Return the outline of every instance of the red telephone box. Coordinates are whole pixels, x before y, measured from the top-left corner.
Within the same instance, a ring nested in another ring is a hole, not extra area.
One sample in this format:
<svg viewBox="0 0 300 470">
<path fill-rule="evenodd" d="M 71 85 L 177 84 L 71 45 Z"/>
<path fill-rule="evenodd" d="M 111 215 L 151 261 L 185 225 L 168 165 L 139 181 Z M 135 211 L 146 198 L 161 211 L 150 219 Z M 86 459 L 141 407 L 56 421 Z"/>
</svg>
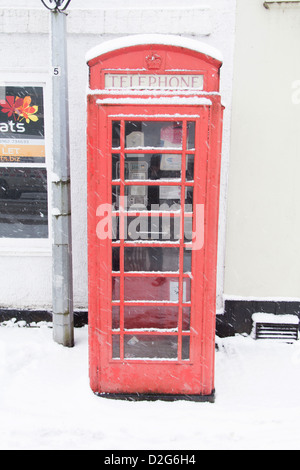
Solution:
<svg viewBox="0 0 300 470">
<path fill-rule="evenodd" d="M 115 397 L 175 399 L 179 397 L 200 400 L 212 400 L 214 395 L 214 363 L 218 218 L 222 120 L 222 108 L 219 90 L 219 71 L 222 63 L 217 54 L 195 41 L 176 37 L 149 35 L 129 37 L 108 42 L 91 51 L 87 58 L 90 69 L 90 88 L 88 96 L 88 220 L 90 378 L 92 390 L 98 394 Z"/>
</svg>

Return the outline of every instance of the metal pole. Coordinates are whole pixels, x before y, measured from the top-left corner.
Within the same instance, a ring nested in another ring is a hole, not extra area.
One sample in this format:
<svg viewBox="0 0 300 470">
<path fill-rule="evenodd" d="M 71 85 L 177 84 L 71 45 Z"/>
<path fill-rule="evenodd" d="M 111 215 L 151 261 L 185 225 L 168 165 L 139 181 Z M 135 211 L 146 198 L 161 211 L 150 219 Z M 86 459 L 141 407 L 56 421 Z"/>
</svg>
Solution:
<svg viewBox="0 0 300 470">
<path fill-rule="evenodd" d="M 53 335 L 54 341 L 67 347 L 74 347 L 73 286 L 72 265 L 71 207 L 70 182 L 70 154 L 69 131 L 68 88 L 66 29 L 66 15 L 56 10 L 51 12 L 52 78 L 53 111 L 53 153 L 52 176 L 52 214 L 53 240 L 52 245 L 53 267 L 52 293 L 53 299 Z"/>
</svg>

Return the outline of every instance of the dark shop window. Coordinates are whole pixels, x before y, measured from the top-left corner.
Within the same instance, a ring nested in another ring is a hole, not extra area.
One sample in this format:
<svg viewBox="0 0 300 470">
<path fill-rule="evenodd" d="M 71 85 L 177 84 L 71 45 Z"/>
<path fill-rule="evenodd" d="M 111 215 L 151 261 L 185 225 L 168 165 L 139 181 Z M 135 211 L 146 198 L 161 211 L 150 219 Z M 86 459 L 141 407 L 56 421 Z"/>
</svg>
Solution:
<svg viewBox="0 0 300 470">
<path fill-rule="evenodd" d="M 0 238 L 47 239 L 49 234 L 48 225 L 48 206 L 45 132 L 44 107 L 44 89 L 42 85 L 38 86 L 16 85 L 0 85 Z"/>
<path fill-rule="evenodd" d="M 48 238 L 48 213 L 47 190 L 47 171 L 43 168 L 4 168 L 0 167 L 0 238 Z"/>
</svg>

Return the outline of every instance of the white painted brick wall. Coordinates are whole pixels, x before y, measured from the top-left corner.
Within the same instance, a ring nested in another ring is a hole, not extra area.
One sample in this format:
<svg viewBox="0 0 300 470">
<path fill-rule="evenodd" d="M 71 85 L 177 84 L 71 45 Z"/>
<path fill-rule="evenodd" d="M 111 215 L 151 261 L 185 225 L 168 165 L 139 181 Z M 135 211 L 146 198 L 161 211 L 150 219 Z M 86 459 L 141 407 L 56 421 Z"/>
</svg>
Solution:
<svg viewBox="0 0 300 470">
<path fill-rule="evenodd" d="M 209 7 L 203 7 L 199 8 L 137 8 L 133 9 L 123 8 L 119 9 L 81 10 L 71 10 L 68 16 L 68 32 L 75 34 L 133 34 L 141 32 L 146 33 L 162 33 L 185 34 L 205 36 L 210 34 L 212 30 L 211 11 Z M 32 9 L 28 10 L 24 9 L 6 9 L 0 8 L 0 33 L 18 34 L 29 33 L 49 33 L 49 11 L 45 10 Z"/>
<path fill-rule="evenodd" d="M 226 108 L 224 119 L 223 169 L 221 184 L 220 250 L 219 259 L 219 307 L 222 303 L 223 281 L 225 216 L 226 204 L 226 189 L 229 155 L 234 40 L 235 34 L 235 8 L 236 0 L 185 0 L 184 7 L 182 0 L 152 0 L 149 8 L 142 8 L 140 0 L 127 0 L 125 9 L 123 0 L 87 0 L 87 10 L 71 9 L 68 18 L 69 95 L 70 99 L 71 167 L 72 184 L 74 275 L 75 306 L 80 307 L 87 307 L 87 270 L 86 199 L 86 93 L 88 70 L 85 61 L 85 54 L 89 49 L 110 38 L 129 34 L 150 33 L 181 34 L 204 42 L 219 49 L 224 57 L 224 64 L 221 70 L 221 91 Z M 47 70 L 49 65 L 49 12 L 44 8 L 32 8 L 41 0 L 0 0 L 0 38 L 1 50 L 6 54 L 0 54 L 0 82 L 5 79 L 9 70 L 24 73 Z M 1 278 L 1 293 L 0 306 L 11 306 L 16 304 L 15 291 L 20 292 L 18 306 L 41 308 L 51 304 L 51 265 L 49 257 L 39 262 L 29 255 L 18 263 L 19 257 L 8 256 L 2 257 L 0 244 L 0 253 L 2 272 L 6 273 Z M 18 285 L 15 284 L 15 265 L 19 264 Z M 17 1 L 22 4 L 31 8 L 15 9 Z M 72 0 L 71 5 L 82 6 L 83 2 Z M 43 287 L 39 287 L 36 277 Z M 96 7 L 88 9 L 92 4 Z M 101 2 L 102 8 L 97 8 Z"/>
</svg>

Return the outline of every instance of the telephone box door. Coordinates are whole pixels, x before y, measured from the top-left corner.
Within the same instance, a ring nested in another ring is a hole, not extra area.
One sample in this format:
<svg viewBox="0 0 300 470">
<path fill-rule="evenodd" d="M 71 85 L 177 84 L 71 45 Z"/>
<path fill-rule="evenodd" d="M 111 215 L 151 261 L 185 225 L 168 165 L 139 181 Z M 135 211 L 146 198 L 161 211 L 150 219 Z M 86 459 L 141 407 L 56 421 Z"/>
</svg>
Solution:
<svg viewBox="0 0 300 470">
<path fill-rule="evenodd" d="M 220 119 L 212 109 L 212 103 L 200 106 L 122 106 L 90 103 L 90 119 L 98 124 L 98 128 L 89 141 L 89 146 L 94 149 L 89 160 L 89 245 L 90 309 L 92 320 L 90 324 L 90 369 L 92 389 L 100 394 L 117 394 L 209 396 L 213 394 L 215 304 L 211 294 L 214 290 L 216 240 L 218 205 L 217 191 L 219 171 L 210 158 L 215 146 L 209 139 L 211 125 L 213 134 L 220 125 Z M 214 194 L 207 188 L 214 185 Z"/>
</svg>

